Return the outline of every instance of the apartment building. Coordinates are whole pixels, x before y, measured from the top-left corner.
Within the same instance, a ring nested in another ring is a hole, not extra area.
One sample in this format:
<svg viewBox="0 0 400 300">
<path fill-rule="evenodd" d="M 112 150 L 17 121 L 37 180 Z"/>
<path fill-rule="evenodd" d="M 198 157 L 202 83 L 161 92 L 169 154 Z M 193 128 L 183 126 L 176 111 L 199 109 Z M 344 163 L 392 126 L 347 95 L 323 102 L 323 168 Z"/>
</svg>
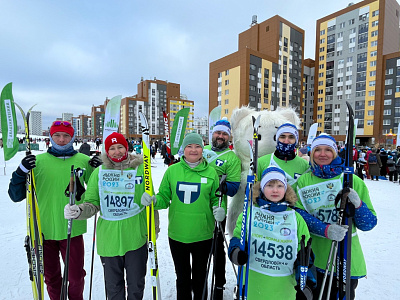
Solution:
<svg viewBox="0 0 400 300">
<path fill-rule="evenodd" d="M 29 118 L 29 122 L 28 126 L 29 126 L 30 135 L 39 135 L 41 136 L 43 132 L 42 131 L 42 112 L 40 111 L 31 111 Z"/>
<path fill-rule="evenodd" d="M 257 23 L 254 17 L 250 28 L 239 34 L 238 51 L 210 63 L 209 70 L 209 111 L 221 104 L 221 116 L 230 119 L 233 110 L 244 105 L 248 105 L 259 110 L 269 109 L 274 110 L 279 106 L 292 106 L 300 110 L 302 95 L 304 44 L 304 30 L 277 15 L 261 23 Z"/>
<path fill-rule="evenodd" d="M 186 129 L 188 131 L 193 129 L 194 107 L 194 101 L 188 100 L 186 96 L 180 94 L 180 85 L 178 84 L 156 79 L 152 80 L 143 80 L 143 77 L 137 87 L 137 94 L 132 96 L 123 98 L 121 102 L 120 132 L 127 138 L 141 138 L 141 131 L 140 122 L 138 118 L 139 112 L 143 112 L 146 116 L 149 124 L 150 137 L 156 139 L 163 139 L 165 136 L 163 110 L 169 115 L 171 129 L 176 114 L 181 108 L 189 107 L 190 111 Z"/>
<path fill-rule="evenodd" d="M 315 60 L 316 72 L 314 93 L 316 101 L 314 101 L 314 118 L 318 123 L 318 131 L 334 135 L 338 141 L 344 141 L 346 136 L 348 115 L 345 101 L 349 101 L 355 111 L 355 117 L 358 121 L 357 130 L 357 139 L 361 145 L 372 144 L 395 125 L 395 117 L 388 117 L 389 109 L 392 114 L 397 106 L 400 110 L 400 101 L 396 102 L 395 98 L 400 96 L 400 92 L 396 92 L 397 61 L 396 54 L 388 55 L 399 51 L 400 40 L 399 17 L 400 7 L 396 0 L 366 0 L 355 4 L 350 3 L 349 6 L 324 18 L 317 20 L 316 37 L 316 53 Z M 388 74 L 388 82 L 394 81 L 390 84 L 385 84 L 386 68 L 394 73 Z"/>
<path fill-rule="evenodd" d="M 75 130 L 75 134 L 76 138 L 81 139 L 91 139 L 92 137 L 92 121 L 91 116 L 85 115 L 82 114 L 77 117 L 71 117 L 72 126 L 73 126 Z"/>
</svg>

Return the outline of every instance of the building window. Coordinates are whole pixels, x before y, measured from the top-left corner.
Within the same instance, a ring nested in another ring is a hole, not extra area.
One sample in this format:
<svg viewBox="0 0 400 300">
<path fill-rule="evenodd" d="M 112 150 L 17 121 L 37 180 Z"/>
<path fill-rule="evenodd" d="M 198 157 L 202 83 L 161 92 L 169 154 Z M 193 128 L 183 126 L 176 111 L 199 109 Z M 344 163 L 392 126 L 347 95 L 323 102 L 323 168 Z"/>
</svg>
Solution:
<svg viewBox="0 0 400 300">
<path fill-rule="evenodd" d="M 220 71 L 218 74 L 218 78 L 221 78 L 222 77 L 222 73 Z"/>
<path fill-rule="evenodd" d="M 369 86 L 375 86 L 376 85 L 376 81 L 375 80 L 373 81 L 369 81 Z"/>
<path fill-rule="evenodd" d="M 368 101 L 368 106 L 374 106 L 374 102 L 376 101 L 372 100 L 370 101 Z"/>
<path fill-rule="evenodd" d="M 226 70 L 225 73 L 226 76 L 229 75 L 229 70 Z"/>
<path fill-rule="evenodd" d="M 371 67 L 376 66 L 376 59 L 375 61 L 371 61 L 370 64 Z"/>
<path fill-rule="evenodd" d="M 371 33 L 371 37 L 379 36 L 378 35 L 378 30 L 373 31 Z"/>
<path fill-rule="evenodd" d="M 376 10 L 372 12 L 372 17 L 378 16 L 379 14 L 379 10 Z"/>
<path fill-rule="evenodd" d="M 385 73 L 386 75 L 390 75 L 393 74 L 393 68 L 389 68 L 391 69 L 386 69 Z"/>
<path fill-rule="evenodd" d="M 372 71 L 371 70 L 369 74 L 372 78 L 372 76 L 376 76 L 376 70 Z"/>
<path fill-rule="evenodd" d="M 378 26 L 378 22 L 380 21 L 377 20 L 372 22 L 372 27 Z"/>
<path fill-rule="evenodd" d="M 389 115 L 390 117 L 391 113 L 391 109 L 386 109 L 383 111 L 383 115 Z"/>
<path fill-rule="evenodd" d="M 229 80 L 225 80 L 225 85 L 229 85 Z"/>
<path fill-rule="evenodd" d="M 371 57 L 377 56 L 377 51 L 375 50 L 376 51 L 371 51 L 370 54 Z"/>
<path fill-rule="evenodd" d="M 226 90 L 225 91 L 225 95 L 229 95 L 229 89 L 228 89 Z"/>
<path fill-rule="evenodd" d="M 378 45 L 378 41 L 376 40 L 371 42 L 371 47 L 374 47 Z"/>
<path fill-rule="evenodd" d="M 345 22 L 343 22 L 339 24 L 339 28 L 341 29 L 345 27 Z"/>
<path fill-rule="evenodd" d="M 230 113 L 229 112 L 229 109 L 225 109 L 224 112 L 226 114 Z"/>
<path fill-rule="evenodd" d="M 374 115 L 374 111 L 373 110 L 369 110 L 368 112 L 368 116 L 373 116 Z"/>
<path fill-rule="evenodd" d="M 392 104 L 392 100 L 390 99 L 385 99 L 384 101 L 384 105 L 391 105 Z"/>
<path fill-rule="evenodd" d="M 368 94 L 368 96 L 372 97 L 370 96 L 375 96 L 375 91 L 369 91 Z"/>
<path fill-rule="evenodd" d="M 391 120 L 389 119 L 384 119 L 383 121 L 383 125 L 391 125 Z"/>
<path fill-rule="evenodd" d="M 349 25 L 353 25 L 355 23 L 355 19 L 350 19 L 348 22 Z"/>
<path fill-rule="evenodd" d="M 225 99 L 225 104 L 228 105 L 229 103 L 229 99 Z"/>
<path fill-rule="evenodd" d="M 385 81 L 385 85 L 389 85 L 393 84 L 393 79 L 386 79 Z"/>
<path fill-rule="evenodd" d="M 257 69 L 256 65 L 252 64 L 250 64 L 250 70 L 256 70 Z"/>
<path fill-rule="evenodd" d="M 392 95 L 392 89 L 387 89 L 389 90 L 385 90 L 385 95 Z"/>
</svg>

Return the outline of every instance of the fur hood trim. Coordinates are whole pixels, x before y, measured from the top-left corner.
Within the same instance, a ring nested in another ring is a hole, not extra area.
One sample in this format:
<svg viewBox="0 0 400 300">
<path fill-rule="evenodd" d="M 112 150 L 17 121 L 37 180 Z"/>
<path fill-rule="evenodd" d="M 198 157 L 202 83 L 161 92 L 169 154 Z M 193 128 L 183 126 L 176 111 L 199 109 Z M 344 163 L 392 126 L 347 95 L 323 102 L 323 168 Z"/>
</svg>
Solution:
<svg viewBox="0 0 400 300">
<path fill-rule="evenodd" d="M 114 162 L 109 159 L 106 153 L 102 153 L 100 157 L 103 163 L 104 168 L 109 169 L 121 170 L 121 165 L 123 169 L 132 168 L 134 169 L 140 165 L 143 164 L 143 159 L 142 155 L 130 154 L 128 154 L 128 158 L 123 161 L 119 163 Z"/>
<path fill-rule="evenodd" d="M 285 195 L 285 200 L 292 206 L 294 206 L 298 199 L 294 190 L 293 189 L 289 184 L 287 187 L 287 189 Z M 259 181 L 258 181 L 254 184 L 253 189 L 253 203 L 256 203 L 256 199 L 260 196 L 263 196 L 265 199 L 264 195 L 262 195 L 260 186 L 261 182 Z"/>
</svg>

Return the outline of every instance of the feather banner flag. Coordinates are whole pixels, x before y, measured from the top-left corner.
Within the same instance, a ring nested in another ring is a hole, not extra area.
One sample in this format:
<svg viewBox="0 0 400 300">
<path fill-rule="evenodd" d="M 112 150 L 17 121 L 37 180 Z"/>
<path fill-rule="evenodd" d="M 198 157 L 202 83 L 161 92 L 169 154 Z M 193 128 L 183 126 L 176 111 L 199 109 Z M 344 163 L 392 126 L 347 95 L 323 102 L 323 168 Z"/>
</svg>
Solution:
<svg viewBox="0 0 400 300">
<path fill-rule="evenodd" d="M 8 83 L 3 89 L 1 93 L 0 107 L 1 117 L 1 123 L 2 135 L 4 154 L 5 161 L 9 160 L 17 153 L 19 146 L 19 142 L 17 136 L 17 123 L 15 109 L 14 101 L 12 93 L 12 83 Z"/>
<path fill-rule="evenodd" d="M 184 108 L 178 111 L 178 112 L 175 116 L 171 132 L 170 142 L 171 146 L 171 154 L 173 155 L 177 154 L 182 144 L 185 134 L 187 121 L 190 109 L 191 108 Z"/>
</svg>

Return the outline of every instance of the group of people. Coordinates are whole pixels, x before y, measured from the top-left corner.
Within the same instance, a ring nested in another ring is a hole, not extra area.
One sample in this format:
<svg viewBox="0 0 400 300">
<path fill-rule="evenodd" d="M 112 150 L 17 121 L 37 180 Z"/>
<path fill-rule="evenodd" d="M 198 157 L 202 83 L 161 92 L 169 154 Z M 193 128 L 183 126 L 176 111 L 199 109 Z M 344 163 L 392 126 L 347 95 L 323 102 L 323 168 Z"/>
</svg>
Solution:
<svg viewBox="0 0 400 300">
<path fill-rule="evenodd" d="M 357 173 L 359 177 L 363 179 L 365 178 L 378 181 L 380 176 L 384 179 L 388 179 L 393 182 L 397 182 L 399 177 L 398 175 L 400 171 L 400 146 L 393 150 L 387 150 L 384 148 L 374 147 L 370 148 L 368 147 L 358 150 L 357 154 L 355 159 L 357 167 Z"/>
<path fill-rule="evenodd" d="M 82 234 L 86 233 L 86 220 L 99 212 L 100 216 L 97 226 L 97 250 L 104 268 L 105 286 L 108 299 L 143 299 L 147 257 L 147 236 L 145 207 L 154 204 L 155 210 L 168 209 L 168 241 L 175 268 L 177 299 L 202 299 L 213 238 L 216 239 L 214 255 L 215 285 L 213 299 L 222 299 L 226 282 L 225 267 L 224 233 L 228 198 L 236 195 L 241 183 L 241 161 L 230 148 L 231 126 L 227 120 L 220 120 L 214 126 L 210 145 L 204 146 L 201 136 L 195 133 L 186 134 L 182 144 L 183 155 L 179 161 L 169 166 L 164 174 L 157 193 L 152 196 L 145 192 L 143 160 L 142 155 L 130 154 L 127 140 L 120 133 L 113 133 L 105 139 L 105 154 L 91 158 L 73 150 L 74 130 L 68 122 L 54 121 L 50 131 L 51 146 L 45 154 L 26 156 L 12 176 L 9 188 L 10 199 L 21 202 L 25 197 L 25 176 L 30 169 L 34 172 L 44 240 L 44 277 L 50 299 L 60 299 L 62 277 L 59 256 L 65 257 L 68 219 L 75 219 L 72 232 L 68 299 L 83 299 L 84 275 Z M 229 244 L 228 257 L 235 265 L 244 265 L 248 262 L 249 272 L 248 299 L 303 299 L 296 278 L 297 255 L 303 235 L 306 243 L 311 236 L 316 278 L 310 278 L 315 295 L 319 295 L 331 242 L 343 240 L 348 230 L 347 225 L 338 225 L 334 199 L 342 188 L 344 165 L 333 137 L 323 134 L 315 138 L 310 147 L 310 163 L 296 155 L 296 147 L 299 141 L 298 131 L 295 125 L 286 122 L 277 129 L 275 152 L 260 158 L 258 163 L 257 182 L 253 188 L 253 213 L 247 224 L 252 229 L 250 239 L 252 253 L 240 249 L 242 214 L 237 220 L 237 225 Z M 355 298 L 358 279 L 366 276 L 366 268 L 356 230 L 370 231 L 378 221 L 365 183 L 354 175 L 354 184 L 347 198 L 356 209 L 352 229 L 351 299 Z M 87 183 L 87 188 L 78 204 L 70 205 L 63 192 L 68 184 L 71 164 L 84 170 L 82 184 Z M 330 299 L 336 299 L 337 288 L 334 282 Z"/>
</svg>

